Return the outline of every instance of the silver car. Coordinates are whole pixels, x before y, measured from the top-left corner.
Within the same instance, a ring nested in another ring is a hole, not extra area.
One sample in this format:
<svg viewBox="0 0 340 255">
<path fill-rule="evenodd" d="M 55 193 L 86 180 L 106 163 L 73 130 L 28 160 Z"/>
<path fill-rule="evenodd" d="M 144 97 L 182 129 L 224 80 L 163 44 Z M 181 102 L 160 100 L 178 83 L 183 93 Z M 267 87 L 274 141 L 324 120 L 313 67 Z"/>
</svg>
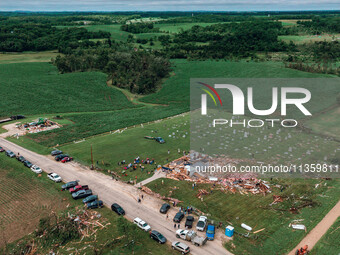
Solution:
<svg viewBox="0 0 340 255">
<path fill-rule="evenodd" d="M 42 169 L 39 167 L 35 165 L 34 164 L 31 168 L 32 171 L 38 174 L 42 173 Z"/>
<path fill-rule="evenodd" d="M 190 251 L 190 247 L 187 245 L 181 242 L 173 242 L 172 244 L 172 248 L 175 250 L 177 250 L 181 252 L 183 254 L 188 254 Z"/>
</svg>

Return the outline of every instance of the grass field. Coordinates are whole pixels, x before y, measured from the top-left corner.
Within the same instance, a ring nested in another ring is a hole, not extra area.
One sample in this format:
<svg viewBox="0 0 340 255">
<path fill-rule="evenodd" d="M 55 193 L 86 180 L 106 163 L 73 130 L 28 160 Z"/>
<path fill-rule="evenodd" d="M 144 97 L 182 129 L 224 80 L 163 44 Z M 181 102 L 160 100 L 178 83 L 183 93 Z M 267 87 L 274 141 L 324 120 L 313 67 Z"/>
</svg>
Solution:
<svg viewBox="0 0 340 255">
<path fill-rule="evenodd" d="M 152 176 L 154 170 L 158 163 L 162 165 L 181 156 L 184 150 L 189 151 L 189 114 L 184 115 L 150 124 L 141 126 L 126 130 L 124 132 L 95 137 L 76 144 L 72 143 L 61 147 L 62 150 L 70 154 L 83 164 L 91 165 L 91 144 L 93 147 L 93 154 L 95 165 L 100 168 L 113 170 L 122 176 L 123 180 L 133 179 L 137 176 L 137 182 Z M 118 162 L 124 160 L 128 163 L 132 162 L 139 155 L 141 159 L 154 158 L 156 164 L 150 165 L 145 165 L 145 170 L 141 171 L 139 167 L 136 171 L 130 172 L 131 168 L 126 171 L 124 175 L 122 174 L 123 166 L 118 166 Z M 160 144 L 153 140 L 144 139 L 144 136 L 163 137 L 167 143 Z M 177 152 L 180 148 L 180 153 Z M 168 149 L 170 152 L 168 155 Z"/>
<path fill-rule="evenodd" d="M 339 253 L 340 241 L 340 216 L 327 232 L 311 251 L 311 255 L 322 255 L 337 254 Z"/>
<path fill-rule="evenodd" d="M 248 164 L 254 165 L 254 160 L 257 162 L 266 162 L 270 164 L 280 164 L 287 165 L 294 164 L 299 165 L 303 163 L 328 163 L 329 165 L 340 159 L 340 143 L 327 138 L 308 133 L 299 129 L 293 128 L 291 129 L 283 128 L 277 125 L 273 127 L 267 125 L 257 128 L 245 128 L 241 125 L 235 125 L 232 127 L 225 125 L 207 130 L 206 125 L 211 122 L 206 120 L 207 117 L 201 117 L 197 118 L 192 113 L 191 118 L 192 131 L 191 136 L 190 145 L 193 150 L 200 151 L 200 148 L 204 148 L 205 152 L 209 154 L 226 155 L 230 158 L 239 159 L 245 159 L 249 160 Z M 225 113 L 222 118 L 232 119 L 232 114 Z M 212 115 L 211 120 L 217 118 Z M 242 118 L 236 120 L 241 121 Z M 198 132 L 194 131 L 201 130 Z"/>
<path fill-rule="evenodd" d="M 43 245 L 39 245 L 39 238 L 35 237 L 34 232 L 27 236 L 25 236 L 35 230 L 40 219 L 51 214 L 52 211 L 56 211 L 60 215 L 70 213 L 74 213 L 76 207 L 82 208 L 83 204 L 80 200 L 74 201 L 67 192 L 60 192 L 61 184 L 56 184 L 52 182 L 43 174 L 39 177 L 17 160 L 8 158 L 2 153 L 0 156 L 0 179 L 2 184 L 0 187 L 1 196 L 0 211 L 0 253 L 2 254 L 19 254 L 10 252 L 17 249 L 17 245 L 32 241 L 34 239 L 37 246 L 39 254 L 47 254 L 52 248 L 51 246 L 47 247 Z M 125 233 L 129 238 L 127 239 L 123 238 L 122 241 L 104 248 L 102 254 L 176 254 L 167 246 L 162 246 L 149 238 L 148 233 L 144 233 L 134 225 L 123 218 L 119 218 L 117 215 L 107 208 L 98 209 L 102 218 L 111 223 L 104 229 L 96 231 L 96 235 L 85 237 L 80 243 L 80 240 L 75 240 L 66 244 L 59 248 L 54 248 L 54 251 L 58 250 L 60 254 L 70 254 L 70 251 L 75 251 L 80 249 L 87 254 L 92 255 L 96 254 L 92 248 L 94 245 L 99 248 Z M 6 253 L 1 249 L 4 248 L 4 242 L 7 242 L 8 248 Z M 128 245 L 129 240 L 135 239 L 135 245 Z M 120 232 L 123 227 L 127 232 L 124 233 Z"/>
<path fill-rule="evenodd" d="M 61 54 L 56 51 L 45 51 L 41 52 L 34 52 L 14 53 L 1 53 L 0 56 L 0 64 L 18 63 L 29 62 L 50 62 L 52 58 L 56 58 L 55 57 Z"/>
<path fill-rule="evenodd" d="M 339 117 L 340 111 L 340 107 L 331 110 L 325 113 L 315 117 L 308 121 L 306 123 L 308 127 L 312 128 L 312 130 L 318 133 L 333 137 L 340 139 L 340 122 Z"/>
<path fill-rule="evenodd" d="M 239 226 L 242 222 L 252 227 L 254 231 L 265 228 L 265 230 L 257 234 L 251 234 L 249 238 L 236 235 L 232 241 L 227 242 L 226 248 L 235 254 L 253 255 L 272 254 L 284 254 L 294 248 L 299 241 L 307 234 L 303 231 L 294 231 L 287 225 L 296 219 L 303 219 L 303 224 L 307 226 L 307 231 L 311 230 L 336 203 L 339 199 L 340 184 L 338 180 L 325 181 L 321 180 L 304 180 L 300 179 L 280 180 L 274 179 L 272 183 L 286 186 L 285 190 L 281 193 L 279 188 L 273 188 L 272 193 L 265 196 L 259 195 L 242 195 L 238 193 L 225 193 L 210 185 L 204 184 L 197 184 L 196 188 L 192 190 L 192 184 L 189 182 L 165 179 L 163 186 L 159 178 L 146 186 L 163 195 L 169 195 L 183 201 L 182 206 L 193 206 L 208 214 L 209 218 L 217 222 L 221 221 L 224 226 L 228 225 L 232 222 L 236 232 L 245 234 L 247 232 Z M 315 208 L 307 207 L 301 210 L 299 214 L 295 215 L 285 211 L 277 211 L 271 208 L 286 209 L 294 204 L 293 193 L 295 194 L 295 198 L 302 196 L 310 198 L 320 203 Z M 269 204 L 273 201 L 272 194 L 285 195 L 291 199 L 270 207 Z M 196 197 L 199 189 L 204 189 L 209 190 L 213 188 L 212 194 L 205 195 L 203 201 Z M 314 189 L 316 183 L 321 183 L 321 189 Z M 269 208 L 265 209 L 260 207 Z"/>
</svg>

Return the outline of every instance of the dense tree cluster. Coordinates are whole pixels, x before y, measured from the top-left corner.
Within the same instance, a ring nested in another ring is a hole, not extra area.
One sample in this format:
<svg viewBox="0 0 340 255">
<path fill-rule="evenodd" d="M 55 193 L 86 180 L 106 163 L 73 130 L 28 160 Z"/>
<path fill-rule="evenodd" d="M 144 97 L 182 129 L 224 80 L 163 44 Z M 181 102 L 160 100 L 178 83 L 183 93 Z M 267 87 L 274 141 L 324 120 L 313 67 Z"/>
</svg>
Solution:
<svg viewBox="0 0 340 255">
<path fill-rule="evenodd" d="M 109 75 L 109 80 L 112 80 L 112 85 L 126 89 L 133 93 L 144 94 L 155 92 L 161 84 L 161 80 L 165 77 L 167 77 L 170 71 L 170 62 L 163 57 L 157 56 L 145 51 L 129 50 L 120 49 L 119 47 L 98 47 L 94 49 L 82 49 L 76 50 L 69 54 L 63 56 L 59 56 L 53 61 L 61 73 L 80 71 L 98 70 L 103 71 Z"/>
<path fill-rule="evenodd" d="M 49 25 L 29 23 L 22 24 L 14 24 L 10 25 L 2 24 L 0 26 L 0 51 L 10 52 L 33 51 L 38 51 L 58 49 L 63 52 L 68 48 L 73 48 L 78 47 L 80 40 L 84 40 L 96 38 L 106 38 L 110 36 L 110 33 L 101 31 L 97 32 L 90 32 L 83 28 L 65 28 L 59 29 Z"/>
<path fill-rule="evenodd" d="M 340 33 L 340 18 L 339 16 L 336 16 L 332 17 L 327 17 L 323 18 L 319 17 L 315 17 L 310 21 L 299 21 L 296 23 L 300 25 L 305 28 L 306 28 L 313 34 L 320 34 L 323 32 L 329 32 Z"/>
<path fill-rule="evenodd" d="M 125 24 L 121 26 L 121 30 L 127 32 L 135 34 L 144 33 L 159 32 L 159 28 L 154 27 L 154 24 L 151 22 L 141 22 L 139 23 L 135 23 Z"/>
<path fill-rule="evenodd" d="M 246 57 L 258 52 L 268 52 L 291 51 L 295 50 L 295 44 L 288 44 L 282 41 L 278 40 L 278 36 L 281 32 L 282 28 L 282 24 L 279 22 L 272 22 L 254 21 L 251 22 L 215 24 L 207 27 L 193 26 L 190 30 L 184 31 L 176 35 L 173 40 L 173 43 L 165 50 L 169 57 L 176 58 L 233 58 Z"/>
</svg>

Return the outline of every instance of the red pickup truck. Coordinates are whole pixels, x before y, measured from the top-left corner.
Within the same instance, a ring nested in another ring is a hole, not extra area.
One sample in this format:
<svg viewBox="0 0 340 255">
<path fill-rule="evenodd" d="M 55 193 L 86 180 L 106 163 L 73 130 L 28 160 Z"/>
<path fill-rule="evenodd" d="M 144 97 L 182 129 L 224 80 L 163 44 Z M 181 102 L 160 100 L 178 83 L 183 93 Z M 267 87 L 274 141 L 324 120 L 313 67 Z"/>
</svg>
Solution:
<svg viewBox="0 0 340 255">
<path fill-rule="evenodd" d="M 72 193 L 76 192 L 80 190 L 87 190 L 89 189 L 88 185 L 78 185 L 74 187 L 70 189 L 69 188 L 70 193 Z"/>
</svg>

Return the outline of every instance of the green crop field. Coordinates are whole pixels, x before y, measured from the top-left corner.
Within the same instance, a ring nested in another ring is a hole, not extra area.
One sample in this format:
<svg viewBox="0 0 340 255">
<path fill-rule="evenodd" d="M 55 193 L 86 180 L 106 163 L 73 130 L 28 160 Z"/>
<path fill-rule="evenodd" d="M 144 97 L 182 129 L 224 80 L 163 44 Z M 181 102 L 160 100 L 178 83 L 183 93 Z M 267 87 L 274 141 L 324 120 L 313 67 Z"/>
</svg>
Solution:
<svg viewBox="0 0 340 255">
<path fill-rule="evenodd" d="M 162 89 L 157 93 L 145 97 L 140 101 L 152 103 L 172 103 L 189 104 L 189 94 L 190 78 L 310 78 L 331 77 L 326 75 L 308 73 L 286 68 L 281 63 L 275 62 L 249 62 L 243 61 L 239 62 L 223 61 L 197 61 L 176 60 L 172 61 L 174 69 L 172 76 L 164 82 Z M 332 92 L 328 94 L 335 100 L 335 96 Z"/>
<path fill-rule="evenodd" d="M 34 232 L 38 224 L 40 219 L 51 215 L 51 211 L 54 211 L 61 215 L 69 213 L 75 213 L 77 207 L 82 209 L 83 205 L 80 200 L 73 200 L 68 192 L 60 192 L 61 184 L 54 183 L 48 179 L 45 173 L 39 176 L 31 171 L 18 161 L 7 157 L 2 153 L 0 156 L 0 179 L 2 184 L 0 187 L 1 196 L 0 211 L 0 254 L 18 254 L 18 244 L 29 243 L 36 238 L 35 242 L 37 246 L 39 254 L 46 254 L 52 249 L 39 244 L 39 238 L 34 236 Z M 152 254 L 177 254 L 168 247 L 161 246 L 149 238 L 148 233 L 144 233 L 133 224 L 120 217 L 107 208 L 98 209 L 102 219 L 106 219 L 107 223 L 110 223 L 106 228 L 97 230 L 96 235 L 89 236 L 82 239 L 84 243 L 92 243 L 96 242 L 97 247 L 104 247 L 103 251 L 113 254 L 143 254 L 147 253 Z M 62 254 L 68 254 L 72 250 L 80 249 L 90 255 L 96 255 L 91 244 L 85 247 L 79 239 L 72 242 L 68 242 L 57 250 Z M 135 238 L 135 245 L 127 245 L 129 240 L 122 239 L 122 241 L 105 248 L 105 245 L 110 241 L 122 236 L 124 234 Z M 127 232 L 124 233 L 120 232 L 120 228 L 124 228 Z M 7 251 L 2 250 L 7 242 Z M 24 236 L 32 232 L 32 235 Z"/>
<path fill-rule="evenodd" d="M 171 77 L 165 80 L 162 88 L 159 92 L 138 99 L 143 102 L 151 103 L 153 105 L 133 104 L 118 90 L 106 86 L 106 75 L 98 72 L 75 73 L 59 75 L 54 67 L 48 63 L 16 64 L 2 65 L 0 75 L 5 80 L 0 86 L 6 91 L 4 99 L 0 102 L 1 106 L 1 115 L 6 116 L 13 114 L 35 114 L 54 113 L 72 121 L 72 124 L 66 125 L 61 129 L 46 132 L 38 134 L 32 134 L 27 137 L 47 147 L 52 147 L 58 144 L 62 144 L 87 137 L 163 118 L 189 111 L 189 88 L 190 78 L 195 77 L 209 78 L 222 77 L 247 78 L 252 77 L 277 78 L 288 77 L 300 78 L 317 77 L 331 77 L 326 75 L 313 74 L 285 68 L 280 63 L 270 62 L 251 62 L 197 61 L 175 60 Z M 337 96 L 332 89 L 323 92 L 316 88 L 311 92 L 320 95 L 313 106 L 315 111 L 321 110 L 331 105 Z M 19 95 L 13 99 L 13 94 Z"/>
<path fill-rule="evenodd" d="M 106 85 L 106 75 L 98 72 L 74 73 L 59 75 L 56 69 L 53 65 L 46 63 L 16 63 L 14 64 L 2 64 L 0 68 L 0 76 L 2 81 L 0 87 L 2 94 L 0 105 L 0 116 L 6 117 L 10 115 L 19 114 L 34 114 L 53 113 L 78 112 L 88 112 L 109 111 L 137 107 L 130 103 L 122 93 Z"/>
<path fill-rule="evenodd" d="M 340 216 L 336 221 L 323 237 L 321 239 L 314 247 L 311 252 L 312 255 L 323 255 L 336 254 L 339 252 L 340 242 Z"/>
<path fill-rule="evenodd" d="M 169 179 L 164 179 L 164 185 L 159 179 L 147 185 L 152 190 L 166 196 L 171 192 L 171 196 L 185 202 L 179 204 L 185 206 L 193 206 L 206 213 L 208 213 L 208 217 L 216 222 L 222 221 L 224 227 L 231 223 L 235 227 L 235 231 L 242 234 L 246 234 L 246 231 L 240 227 L 242 222 L 252 227 L 254 231 L 265 228 L 265 230 L 257 234 L 250 234 L 249 238 L 243 237 L 235 234 L 234 239 L 226 243 L 226 248 L 235 254 L 253 255 L 268 254 L 284 254 L 294 248 L 297 244 L 305 235 L 305 231 L 294 231 L 288 225 L 294 220 L 299 219 L 303 219 L 303 224 L 307 226 L 307 231 L 311 230 L 337 202 L 339 198 L 340 185 L 339 180 L 329 180 L 331 181 L 294 179 L 286 180 L 274 179 L 272 183 L 286 186 L 285 190 L 281 193 L 279 188 L 273 188 L 272 193 L 265 195 L 242 195 L 238 193 L 225 193 L 219 190 L 217 185 L 216 187 L 206 184 L 198 184 L 193 190 L 191 182 L 177 181 Z M 286 195 L 292 199 L 294 193 L 296 197 L 303 196 L 317 201 L 318 205 L 314 207 L 308 207 L 301 209 L 299 214 L 294 215 L 287 211 L 277 211 L 272 208 L 284 209 L 288 209 L 295 200 L 288 200 L 270 207 L 269 205 L 273 200 L 272 194 L 282 195 Z M 211 193 L 203 197 L 203 201 L 195 196 L 201 188 L 208 190 L 213 189 Z M 315 189 L 316 183 L 321 183 L 322 188 Z"/>
</svg>

